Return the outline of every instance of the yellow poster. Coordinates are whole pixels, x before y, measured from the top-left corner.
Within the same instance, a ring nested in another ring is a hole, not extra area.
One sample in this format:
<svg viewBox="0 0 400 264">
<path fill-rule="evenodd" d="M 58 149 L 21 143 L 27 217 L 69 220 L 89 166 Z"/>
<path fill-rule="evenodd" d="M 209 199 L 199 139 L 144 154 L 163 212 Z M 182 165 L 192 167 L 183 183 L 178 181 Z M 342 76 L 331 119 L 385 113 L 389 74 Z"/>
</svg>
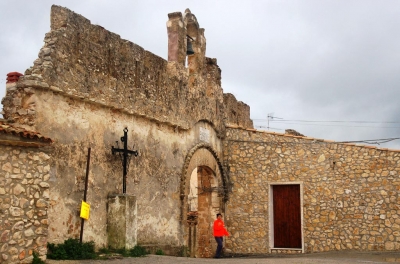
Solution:
<svg viewBox="0 0 400 264">
<path fill-rule="evenodd" d="M 87 202 L 82 201 L 80 213 L 80 217 L 86 220 L 90 219 L 89 218 L 90 212 L 90 204 L 86 203 Z"/>
</svg>

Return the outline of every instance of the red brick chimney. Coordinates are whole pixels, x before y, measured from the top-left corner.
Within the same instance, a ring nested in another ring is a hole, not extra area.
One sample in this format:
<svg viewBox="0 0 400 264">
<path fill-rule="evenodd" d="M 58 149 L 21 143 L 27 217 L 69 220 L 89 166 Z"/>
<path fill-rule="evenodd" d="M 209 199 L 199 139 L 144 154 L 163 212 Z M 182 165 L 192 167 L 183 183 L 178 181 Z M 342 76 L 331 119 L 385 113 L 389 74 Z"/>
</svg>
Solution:
<svg viewBox="0 0 400 264">
<path fill-rule="evenodd" d="M 7 82 L 5 83 L 13 83 L 18 81 L 20 76 L 22 76 L 24 75 L 18 72 L 11 72 L 7 74 L 7 80 L 6 78 Z"/>
</svg>

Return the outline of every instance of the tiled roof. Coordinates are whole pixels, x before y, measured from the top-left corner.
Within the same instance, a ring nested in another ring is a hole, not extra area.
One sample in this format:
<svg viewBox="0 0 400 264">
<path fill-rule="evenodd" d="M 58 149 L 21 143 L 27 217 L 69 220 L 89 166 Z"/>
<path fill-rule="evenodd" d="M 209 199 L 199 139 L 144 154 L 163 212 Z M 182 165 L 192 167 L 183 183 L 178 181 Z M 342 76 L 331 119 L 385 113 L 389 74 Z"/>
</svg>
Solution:
<svg viewBox="0 0 400 264">
<path fill-rule="evenodd" d="M 39 133 L 34 131 L 30 131 L 25 129 L 21 127 L 14 126 L 7 123 L 0 119 L 0 133 L 5 134 L 17 136 L 24 139 L 29 139 L 45 143 L 52 143 L 53 141 L 51 138 L 45 137 Z"/>
</svg>

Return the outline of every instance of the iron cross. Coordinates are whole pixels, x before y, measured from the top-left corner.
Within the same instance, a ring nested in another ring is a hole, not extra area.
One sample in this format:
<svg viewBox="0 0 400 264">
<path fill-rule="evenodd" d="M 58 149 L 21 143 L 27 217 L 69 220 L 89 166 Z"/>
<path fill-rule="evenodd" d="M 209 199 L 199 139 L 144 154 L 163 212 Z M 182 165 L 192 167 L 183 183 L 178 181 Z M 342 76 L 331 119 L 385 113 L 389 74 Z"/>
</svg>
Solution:
<svg viewBox="0 0 400 264">
<path fill-rule="evenodd" d="M 124 145 L 123 149 L 118 148 L 114 148 L 112 145 L 112 154 L 121 153 L 123 153 L 119 155 L 124 159 L 122 160 L 123 164 L 123 192 L 125 195 L 126 191 L 126 180 L 128 161 L 129 163 L 130 157 L 131 155 L 138 156 L 138 151 L 132 150 L 128 150 L 127 144 L 128 142 L 128 134 L 127 136 L 128 129 L 126 128 L 122 131 L 124 131 L 124 136 L 120 138 L 122 143 L 123 141 Z M 118 140 L 117 142 L 116 141 L 118 147 Z"/>
</svg>

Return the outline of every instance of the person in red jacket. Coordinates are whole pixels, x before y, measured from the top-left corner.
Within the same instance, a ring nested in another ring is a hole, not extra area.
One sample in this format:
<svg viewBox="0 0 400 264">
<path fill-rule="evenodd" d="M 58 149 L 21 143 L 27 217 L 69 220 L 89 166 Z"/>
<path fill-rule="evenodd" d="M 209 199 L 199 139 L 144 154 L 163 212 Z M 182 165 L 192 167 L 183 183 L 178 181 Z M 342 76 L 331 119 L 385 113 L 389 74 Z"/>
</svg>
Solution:
<svg viewBox="0 0 400 264">
<path fill-rule="evenodd" d="M 225 229 L 223 220 L 222 219 L 222 214 L 218 213 L 217 215 L 217 219 L 214 222 L 213 229 L 213 233 L 216 241 L 218 245 L 217 248 L 215 258 L 220 258 L 223 246 L 223 236 L 229 236 L 229 234 L 226 229 Z"/>
</svg>

